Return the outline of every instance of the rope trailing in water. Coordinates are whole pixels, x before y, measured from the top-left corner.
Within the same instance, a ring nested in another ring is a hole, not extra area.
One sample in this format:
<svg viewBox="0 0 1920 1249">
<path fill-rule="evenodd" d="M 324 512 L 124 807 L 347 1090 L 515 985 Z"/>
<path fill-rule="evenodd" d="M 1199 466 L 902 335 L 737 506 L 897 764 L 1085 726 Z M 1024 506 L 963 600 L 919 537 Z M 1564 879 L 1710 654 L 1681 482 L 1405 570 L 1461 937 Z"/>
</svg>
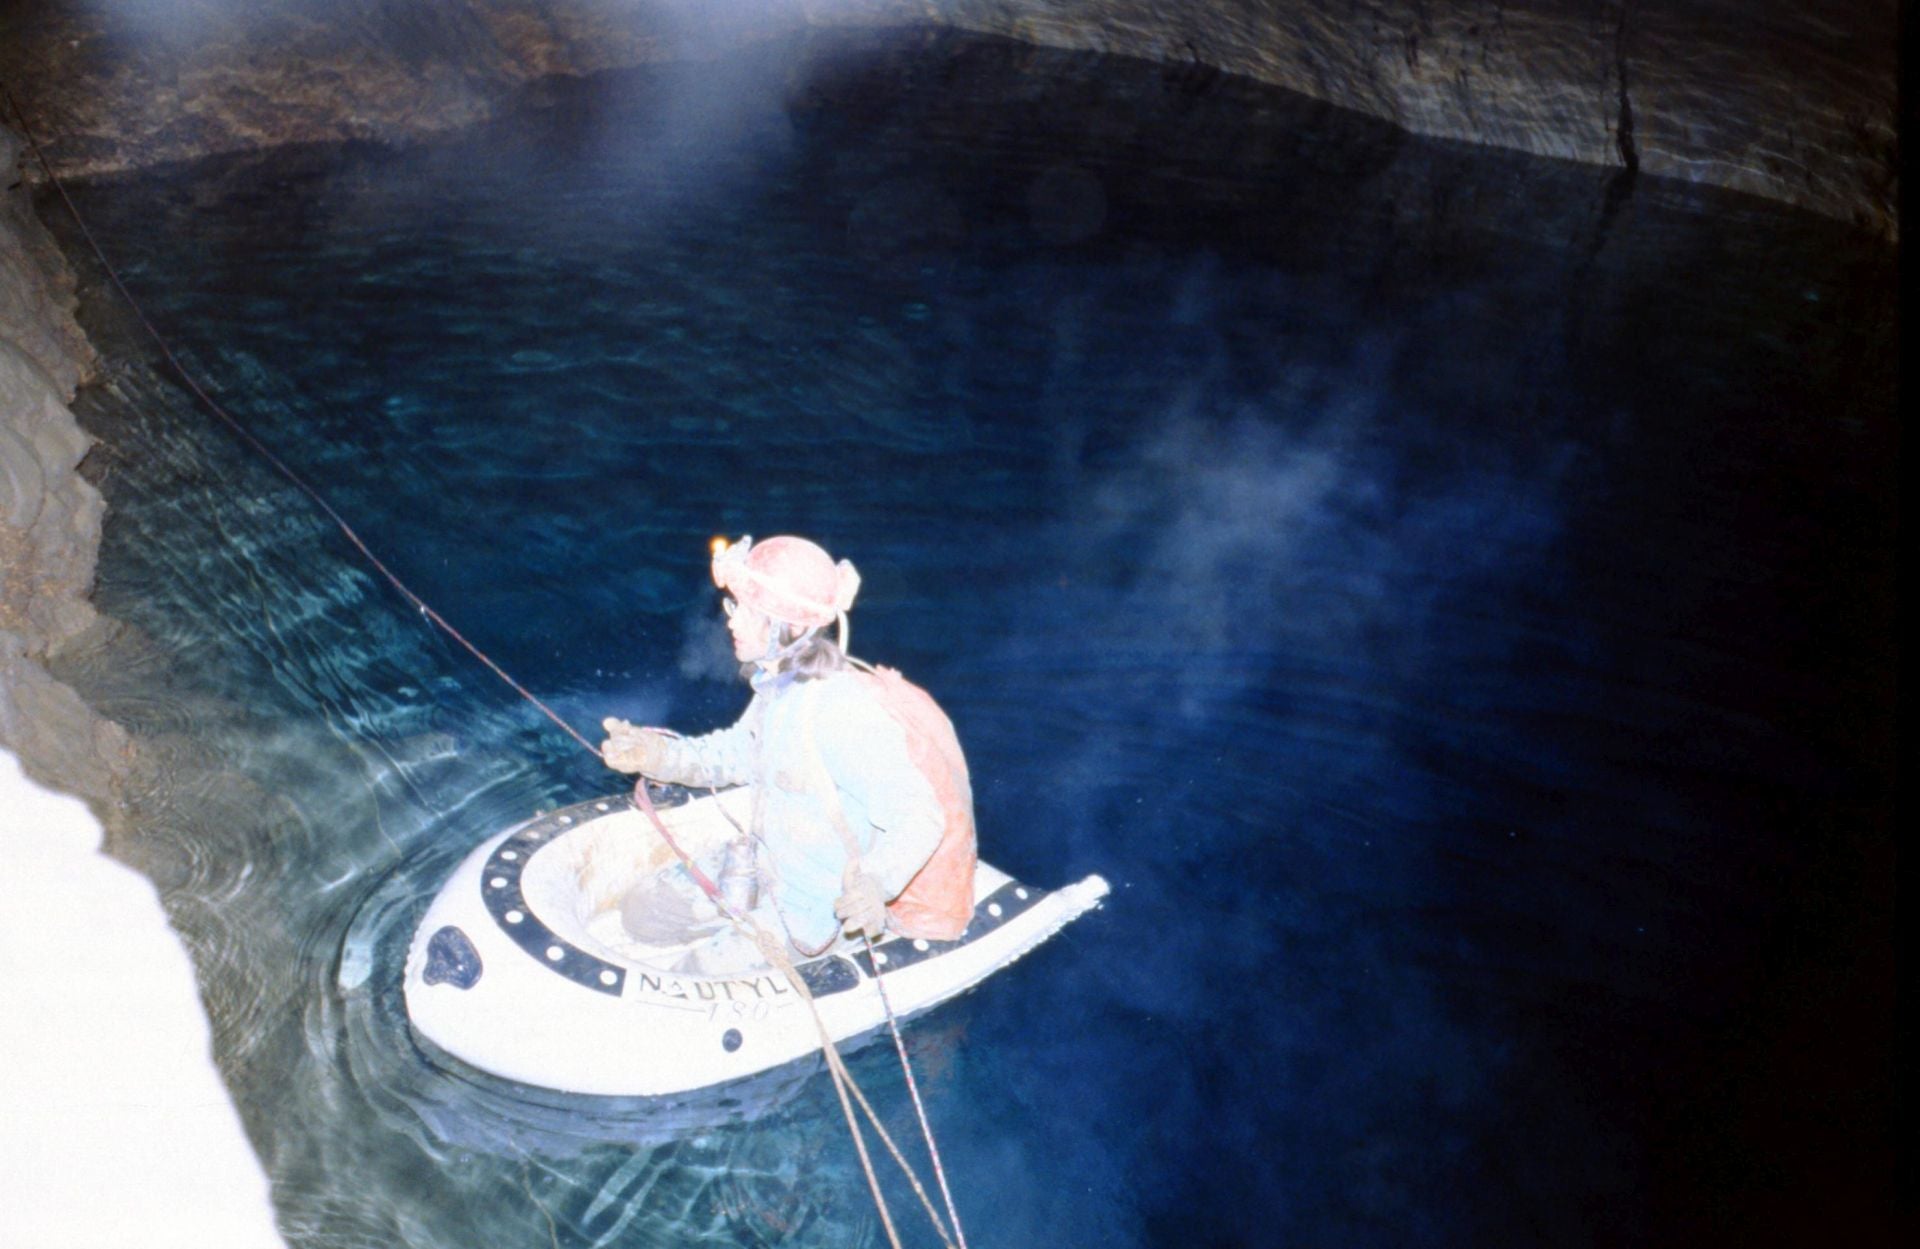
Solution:
<svg viewBox="0 0 1920 1249">
<path fill-rule="evenodd" d="M 808 1004 L 841 1105 L 890 1243 L 899 1249 L 900 1244 L 849 1099 L 851 1094 L 907 1179 L 947 1249 L 965 1249 L 949 1235 L 916 1172 L 892 1138 L 846 1066 L 821 1017 L 809 986 L 782 948 L 779 941 L 726 900 L 722 891 L 681 846 L 658 814 L 642 777 L 636 784 L 631 802 L 647 816 L 656 832 L 722 913 L 757 946 L 763 957 L 786 977 L 798 996 Z M 886 1005 L 884 983 L 875 962 L 874 979 Z M 888 1003 L 887 1012 L 897 1043 L 901 1040 Z M 931 1144 L 931 1129 L 922 1115 L 921 1123 Z M 913 1076 L 909 1065 L 906 1076 L 911 1083 Z"/>
<path fill-rule="evenodd" d="M 960 1249 L 967 1249 L 964 1234 L 946 1177 L 939 1151 L 904 1044 L 904 1040 L 880 971 L 884 957 L 875 948 L 871 935 L 863 930 L 861 935 L 865 942 L 877 989 L 917 1117 Z M 802 729 L 833 825 L 840 837 L 850 865 L 857 872 L 860 852 L 857 841 L 847 820 L 832 777 L 828 772 L 814 730 L 819 688 L 815 686 L 808 691 L 803 712 Z M 852 663 L 870 672 L 871 667 L 849 657 Z"/>
<path fill-rule="evenodd" d="M 390 569 L 328 500 L 223 408 L 182 363 L 111 263 L 49 161 L 25 113 L 3 80 L 0 95 L 16 118 L 38 164 L 110 280 L 177 376 L 205 408 L 311 501 L 408 604 L 597 759 L 603 756 L 591 741 L 475 645 Z M 645 814 L 669 848 L 732 921 L 750 935 L 769 963 L 782 973 L 809 1007 L 848 1127 L 891 1246 L 902 1248 L 852 1104 L 855 1100 L 907 1178 L 947 1249 L 966 1249 L 963 1233 L 956 1246 L 920 1181 L 844 1063 L 803 977 L 773 937 L 725 903 L 718 889 L 673 838 L 650 801 L 643 779 L 636 787 L 631 803 Z M 873 974 L 956 1234 L 960 1234 L 958 1218 L 899 1029 L 869 937 L 867 943 Z"/>
<path fill-rule="evenodd" d="M 915 1111 L 946 1208 L 958 1249 L 968 1249 L 966 1240 L 932 1129 L 905 1046 L 901 1028 L 893 1010 L 883 977 L 880 972 L 880 959 L 871 936 L 863 933 L 877 989 Z M 918 1178 L 909 1173 L 918 1188 Z"/>
</svg>

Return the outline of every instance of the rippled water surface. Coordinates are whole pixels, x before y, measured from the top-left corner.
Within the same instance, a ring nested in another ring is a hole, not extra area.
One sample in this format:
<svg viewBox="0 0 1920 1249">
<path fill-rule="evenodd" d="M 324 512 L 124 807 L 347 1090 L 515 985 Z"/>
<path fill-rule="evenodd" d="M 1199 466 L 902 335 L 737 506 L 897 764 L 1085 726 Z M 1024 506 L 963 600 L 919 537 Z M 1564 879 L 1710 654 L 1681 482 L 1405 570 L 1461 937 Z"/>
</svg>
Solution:
<svg viewBox="0 0 1920 1249">
<path fill-rule="evenodd" d="M 1891 1234 L 1892 257 L 1833 225 L 1677 185 L 1433 144 L 1239 83 L 977 43 L 906 48 L 789 49 L 549 92 L 510 124 L 418 151 L 332 150 L 225 161 L 82 188 L 80 207 L 187 362 L 426 598 L 567 717 L 717 726 L 741 706 L 703 559 L 711 533 L 802 531 L 861 566 L 855 652 L 905 669 L 948 706 L 972 757 L 985 854 L 1037 884 L 1107 874 L 1113 898 L 1049 945 L 909 1031 L 971 1242 L 977 1246 L 1757 1242 Z M 130 359 L 82 404 L 111 511 L 97 598 L 126 628 L 64 673 L 139 737 L 149 776 L 113 849 L 156 878 L 196 954 L 222 1066 L 269 1172 L 286 1236 L 297 1246 L 884 1244 L 828 1087 L 808 1070 L 690 1107 L 520 1097 L 423 1055 L 398 1011 L 398 950 L 441 876 L 503 822 L 612 788 L 613 778 L 403 607 L 313 507 L 150 368 L 128 321 L 96 288 L 91 324 Z M 855 1062 L 896 1127 L 909 1124 L 901 1080 L 877 1047 Z"/>
</svg>

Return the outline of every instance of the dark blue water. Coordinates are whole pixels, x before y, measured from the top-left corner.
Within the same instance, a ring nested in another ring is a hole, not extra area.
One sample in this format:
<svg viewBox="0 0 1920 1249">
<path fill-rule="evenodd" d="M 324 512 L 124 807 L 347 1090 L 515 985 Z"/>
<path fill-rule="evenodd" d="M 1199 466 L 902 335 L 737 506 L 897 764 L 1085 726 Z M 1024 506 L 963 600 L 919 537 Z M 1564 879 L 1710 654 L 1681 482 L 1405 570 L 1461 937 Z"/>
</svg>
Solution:
<svg viewBox="0 0 1920 1249">
<path fill-rule="evenodd" d="M 704 560 L 711 534 L 804 532 L 862 568 L 852 649 L 925 683 L 951 712 L 971 757 L 986 857 L 1042 885 L 1101 871 L 1116 884 L 1107 906 L 910 1034 L 974 1245 L 1572 1244 L 1884 1242 L 1892 1234 L 1893 252 L 1840 226 L 1699 188 L 1437 144 L 1246 84 L 990 44 L 774 48 L 735 60 L 550 90 L 510 123 L 420 151 L 324 150 L 219 162 L 85 187 L 79 203 L 157 321 L 225 404 L 321 490 L 422 595 L 567 717 L 717 726 L 741 706 Z M 683 1129 L 643 1107 L 519 1106 L 430 1066 L 395 1015 L 393 951 L 442 872 L 504 820 L 611 788 L 615 779 L 403 608 L 305 501 L 148 367 L 124 316 L 95 290 L 91 322 L 130 359 L 83 405 L 111 512 L 97 598 L 127 629 L 66 675 L 135 730 L 150 770 L 114 851 L 154 875 L 195 948 L 223 1062 L 296 1245 L 883 1244 L 828 1092 L 804 1079 L 761 1117 Z M 879 1052 L 856 1064 L 903 1129 L 904 1093 Z"/>
</svg>

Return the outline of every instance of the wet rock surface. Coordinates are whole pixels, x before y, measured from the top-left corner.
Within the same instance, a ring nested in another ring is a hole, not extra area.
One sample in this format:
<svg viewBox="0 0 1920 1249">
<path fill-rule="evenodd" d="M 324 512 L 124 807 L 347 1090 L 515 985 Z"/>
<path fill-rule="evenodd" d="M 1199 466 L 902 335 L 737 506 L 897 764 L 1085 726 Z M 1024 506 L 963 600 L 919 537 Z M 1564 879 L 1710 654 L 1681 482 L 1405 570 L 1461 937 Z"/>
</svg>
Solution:
<svg viewBox="0 0 1920 1249">
<path fill-rule="evenodd" d="M 18 168 L 20 142 L 0 129 L 0 159 L 11 184 L 0 196 L 0 743 L 20 754 L 30 774 L 89 799 L 107 801 L 128 760 L 127 738 L 116 726 L 93 713 L 71 689 L 48 674 L 45 665 L 52 654 L 97 626 L 89 601 L 104 509 L 100 494 L 74 471 L 91 446 L 67 405 L 94 368 L 93 351 L 75 321 L 74 278 L 33 210 Z"/>
<path fill-rule="evenodd" d="M 1891 237 L 1897 232 L 1897 10 L 1889 0 L 1849 0 L 1816 8 L 1774 0 L 1738 5 L 1721 0 L 1288 0 L 1216 0 L 1175 6 L 1155 0 L 772 0 L 718 6 L 699 0 L 455 0 L 433 5 L 354 0 L 274 0 L 244 5 L 213 0 L 155 10 L 25 0 L 0 43 L 0 71 L 62 172 L 96 173 L 291 143 L 366 139 L 398 141 L 457 128 L 496 114 L 538 81 L 668 60 L 700 60 L 755 42 L 853 28 L 948 27 L 1048 46 L 1137 57 L 1177 67 L 1202 88 L 1212 76 L 1239 75 L 1389 120 L 1412 132 L 1706 182 L 1800 205 Z"/>
</svg>

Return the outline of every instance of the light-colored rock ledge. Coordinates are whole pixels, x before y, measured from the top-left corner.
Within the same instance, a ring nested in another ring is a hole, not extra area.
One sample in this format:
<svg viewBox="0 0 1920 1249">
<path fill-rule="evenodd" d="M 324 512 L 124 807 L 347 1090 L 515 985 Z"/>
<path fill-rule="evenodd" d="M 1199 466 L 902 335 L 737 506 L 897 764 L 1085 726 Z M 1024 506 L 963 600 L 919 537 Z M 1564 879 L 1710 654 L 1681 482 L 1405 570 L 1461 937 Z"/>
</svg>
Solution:
<svg viewBox="0 0 1920 1249">
<path fill-rule="evenodd" d="M 283 1244 L 276 1229 L 266 1179 L 210 1055 L 210 1036 L 187 950 L 170 928 L 153 886 L 139 874 L 101 854 L 102 827 L 79 800 L 44 789 L 26 778 L 13 754 L 0 748 L 0 853 L 8 864 L 0 913 L 0 982 L 8 987 L 7 1009 L 0 1013 L 0 1050 L 8 1059 L 5 1111 L 0 1120 L 0 1244 L 62 1249 L 139 1246 L 143 1249 L 272 1249 Z"/>
<path fill-rule="evenodd" d="M 75 470 L 90 446 L 67 405 L 95 365 L 92 350 L 74 320 L 74 280 L 50 237 L 32 212 L 16 167 L 18 140 L 0 128 L 0 169 L 10 176 L 0 194 L 0 854 L 8 865 L 0 896 L 0 979 L 9 996 L 0 1018 L 0 1049 L 8 1063 L 0 1144 L 0 1243 L 48 1249 L 229 1245 L 245 1249 L 280 1247 L 265 1176 L 211 1058 L 209 1029 L 189 956 L 148 880 L 102 854 L 99 812 L 112 813 L 133 759 L 129 737 L 47 673 L 43 661 L 97 622 L 88 600 L 101 530 L 102 500 Z M 31 774 L 93 804 L 36 784 Z"/>
</svg>

